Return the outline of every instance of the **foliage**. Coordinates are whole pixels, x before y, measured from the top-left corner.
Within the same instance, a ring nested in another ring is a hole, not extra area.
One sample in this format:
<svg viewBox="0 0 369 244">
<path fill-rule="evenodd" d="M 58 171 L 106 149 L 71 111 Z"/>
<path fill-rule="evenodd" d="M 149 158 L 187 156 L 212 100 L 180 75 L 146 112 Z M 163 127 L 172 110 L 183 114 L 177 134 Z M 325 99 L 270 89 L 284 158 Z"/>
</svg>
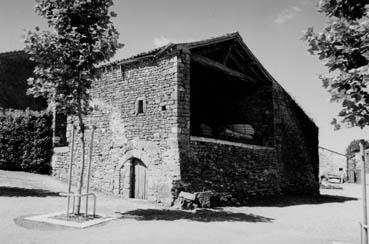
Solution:
<svg viewBox="0 0 369 244">
<path fill-rule="evenodd" d="M 369 124 L 369 91 L 368 87 L 369 77 L 369 31 L 368 12 L 366 8 L 369 4 L 369 0 L 320 0 L 318 11 L 330 17 L 330 21 L 321 32 L 315 33 L 312 27 L 307 30 L 303 37 L 308 43 L 308 52 L 313 55 L 317 55 L 321 61 L 322 60 L 329 71 L 329 75 L 320 75 L 324 88 L 328 89 L 331 95 L 331 101 L 341 103 L 342 108 L 338 115 L 341 119 L 339 122 L 336 117 L 332 122 L 336 129 L 340 129 L 340 122 L 352 126 L 358 126 L 362 128 Z"/>
<path fill-rule="evenodd" d="M 96 65 L 100 62 L 110 59 L 118 48 L 122 46 L 118 41 L 119 34 L 111 22 L 111 18 L 117 15 L 113 12 L 108 12 L 110 8 L 113 4 L 112 0 L 64 0 L 60 1 L 48 0 L 36 0 L 37 4 L 34 11 L 39 15 L 47 19 L 49 27 L 54 31 L 41 31 L 37 26 L 34 32 L 29 31 L 25 39 L 26 50 L 38 64 L 34 71 L 34 76 L 28 80 L 30 87 L 29 92 L 37 97 L 40 96 L 46 97 L 51 102 L 55 102 L 58 109 L 64 109 L 68 114 L 87 113 L 89 110 L 89 96 L 88 89 L 90 88 L 92 80 L 98 76 Z"/>
<path fill-rule="evenodd" d="M 98 70 L 97 66 L 100 62 L 109 60 L 122 45 L 118 41 L 119 35 L 110 18 L 117 16 L 114 12 L 109 12 L 109 8 L 113 5 L 113 0 L 36 0 L 35 12 L 47 20 L 49 27 L 54 31 L 40 31 L 38 27 L 32 32 L 28 32 L 25 42 L 26 46 L 25 51 L 29 53 L 38 64 L 34 70 L 34 77 L 28 79 L 30 87 L 29 92 L 37 97 L 42 96 L 47 98 L 59 112 L 63 111 L 70 115 L 76 115 L 80 132 L 81 152 L 81 168 L 78 187 L 78 195 L 82 192 L 85 164 L 85 124 L 83 118 L 91 109 L 89 105 L 90 100 L 89 89 L 93 80 L 98 77 Z M 76 214 L 80 213 L 81 198 L 79 196 L 76 207 Z"/>
<path fill-rule="evenodd" d="M 368 0 L 322 0 L 319 2 L 319 6 L 318 11 L 321 12 L 325 13 L 330 17 L 344 18 L 350 20 L 356 20 L 361 18 L 366 15 L 366 6 L 369 2 Z"/>
<path fill-rule="evenodd" d="M 349 145 L 346 149 L 346 155 L 348 156 L 350 156 L 354 153 L 360 151 L 360 145 L 359 147 L 360 142 L 363 142 L 365 150 L 367 148 L 369 148 L 369 141 L 367 141 L 363 139 L 360 140 L 358 139 L 351 141 Z"/>
<path fill-rule="evenodd" d="M 34 112 L 28 110 L 15 112 L 13 111 L 8 111 L 1 115 L 0 116 L 0 169 L 9 170 L 23 171 L 35 173 L 48 174 L 51 172 L 52 140 L 52 117 L 50 113 L 46 112 Z"/>
</svg>

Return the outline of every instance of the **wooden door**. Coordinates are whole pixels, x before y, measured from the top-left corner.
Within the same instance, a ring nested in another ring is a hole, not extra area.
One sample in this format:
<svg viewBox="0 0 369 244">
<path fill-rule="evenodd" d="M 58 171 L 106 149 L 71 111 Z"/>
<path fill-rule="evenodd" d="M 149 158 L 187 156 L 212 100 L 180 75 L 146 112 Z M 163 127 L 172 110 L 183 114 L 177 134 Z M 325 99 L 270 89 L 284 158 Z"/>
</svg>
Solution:
<svg viewBox="0 0 369 244">
<path fill-rule="evenodd" d="M 143 162 L 137 159 L 135 159 L 133 160 L 134 170 L 134 198 L 139 199 L 146 199 L 146 183 L 147 185 L 146 178 L 146 167 Z"/>
</svg>

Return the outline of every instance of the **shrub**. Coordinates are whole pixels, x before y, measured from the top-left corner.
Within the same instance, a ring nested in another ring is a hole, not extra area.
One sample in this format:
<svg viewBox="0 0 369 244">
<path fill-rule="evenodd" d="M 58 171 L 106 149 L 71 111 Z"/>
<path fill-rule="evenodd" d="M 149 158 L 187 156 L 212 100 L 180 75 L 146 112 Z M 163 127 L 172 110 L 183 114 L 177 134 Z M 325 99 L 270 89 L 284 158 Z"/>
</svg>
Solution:
<svg viewBox="0 0 369 244">
<path fill-rule="evenodd" d="M 50 113 L 45 111 L 41 112 L 27 111 L 7 111 L 0 115 L 0 169 L 16 171 L 22 171 L 45 174 L 51 174 L 52 139 L 52 117 Z"/>
</svg>

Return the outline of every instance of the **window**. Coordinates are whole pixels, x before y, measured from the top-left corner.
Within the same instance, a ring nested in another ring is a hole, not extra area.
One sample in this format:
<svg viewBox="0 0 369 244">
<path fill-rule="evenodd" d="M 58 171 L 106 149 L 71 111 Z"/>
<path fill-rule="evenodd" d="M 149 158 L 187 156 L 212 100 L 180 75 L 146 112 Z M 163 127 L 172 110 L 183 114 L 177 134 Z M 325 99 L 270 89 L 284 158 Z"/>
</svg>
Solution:
<svg viewBox="0 0 369 244">
<path fill-rule="evenodd" d="M 126 79 L 125 72 L 125 67 L 124 69 L 123 65 L 120 66 L 121 77 L 124 81 Z"/>
<path fill-rule="evenodd" d="M 137 116 L 139 114 L 144 114 L 146 109 L 146 102 L 145 98 L 138 98 L 136 101 L 136 106 L 135 111 Z"/>
<path fill-rule="evenodd" d="M 143 102 L 143 100 L 139 100 L 138 102 L 137 113 L 139 114 L 144 113 Z"/>
</svg>

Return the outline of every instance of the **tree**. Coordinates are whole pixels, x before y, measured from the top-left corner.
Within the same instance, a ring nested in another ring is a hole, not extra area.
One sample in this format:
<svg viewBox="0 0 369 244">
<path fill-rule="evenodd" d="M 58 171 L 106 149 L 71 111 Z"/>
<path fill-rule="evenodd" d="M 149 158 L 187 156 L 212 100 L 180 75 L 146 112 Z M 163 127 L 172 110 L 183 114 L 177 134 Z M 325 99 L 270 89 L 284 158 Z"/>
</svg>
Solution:
<svg viewBox="0 0 369 244">
<path fill-rule="evenodd" d="M 78 195 L 82 192 L 85 161 L 85 127 L 84 118 L 91 110 L 89 104 L 90 98 L 89 91 L 92 81 L 98 77 L 98 71 L 97 64 L 103 61 L 109 60 L 122 45 L 118 42 L 119 34 L 110 19 L 117 15 L 113 12 L 109 12 L 109 8 L 113 5 L 113 0 L 36 0 L 35 12 L 47 20 L 51 31 L 41 31 L 38 27 L 33 31 L 29 31 L 25 40 L 25 49 L 37 63 L 33 77 L 29 78 L 28 82 L 31 87 L 28 92 L 36 97 L 42 96 L 47 98 L 50 103 L 54 104 L 58 111 L 62 111 L 69 115 L 76 117 L 79 129 L 81 148 L 81 169 L 78 187 Z M 77 199 L 76 214 L 80 213 L 81 198 Z"/>
<path fill-rule="evenodd" d="M 320 76 L 324 87 L 331 93 L 331 102 L 337 102 L 342 104 L 342 108 L 338 114 L 339 120 L 335 117 L 332 122 L 336 130 L 340 128 L 342 123 L 351 126 L 357 126 L 361 128 L 369 125 L 369 90 L 368 86 L 369 78 L 369 31 L 368 12 L 369 0 L 320 0 L 318 7 L 318 12 L 325 14 L 330 20 L 321 32 L 315 33 L 312 27 L 308 28 L 302 39 L 308 41 L 308 52 L 313 55 L 317 55 L 321 59 L 329 70 L 329 74 Z"/>
<path fill-rule="evenodd" d="M 360 142 L 364 142 L 363 143 L 365 149 L 369 148 L 369 141 L 367 141 L 363 139 L 356 139 L 352 141 L 351 141 L 349 145 L 346 149 L 346 156 L 350 157 L 353 153 L 361 151 L 360 150 Z"/>
</svg>

